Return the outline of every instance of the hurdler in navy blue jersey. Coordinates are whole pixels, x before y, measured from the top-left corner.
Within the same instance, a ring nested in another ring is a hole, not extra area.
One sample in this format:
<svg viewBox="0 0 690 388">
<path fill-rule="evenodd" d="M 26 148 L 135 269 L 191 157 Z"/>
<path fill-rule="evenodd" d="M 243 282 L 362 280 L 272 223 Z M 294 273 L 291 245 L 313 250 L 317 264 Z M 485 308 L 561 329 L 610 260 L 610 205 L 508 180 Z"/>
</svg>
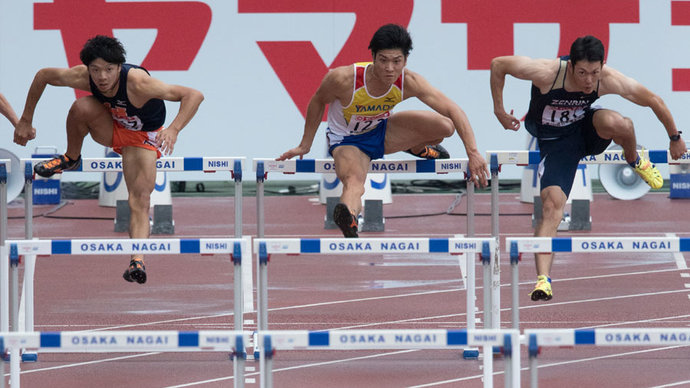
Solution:
<svg viewBox="0 0 690 388">
<path fill-rule="evenodd" d="M 638 105 L 650 107 L 663 125 L 670 140 L 669 148 L 673 159 L 681 157 L 686 151 L 685 143 L 676 127 L 672 115 L 661 98 L 633 79 L 604 64 L 605 51 L 602 42 L 593 36 L 585 36 L 575 40 L 571 47 L 570 56 L 553 59 L 535 59 L 518 56 L 497 57 L 492 60 L 490 81 L 495 114 L 504 129 L 518 130 L 521 122 L 511 113 L 506 113 L 503 102 L 503 91 L 506 74 L 532 82 L 530 107 L 525 119 L 525 126 L 530 133 L 537 138 L 541 157 L 539 168 L 543 216 L 535 231 L 535 236 L 554 237 L 563 215 L 563 211 L 581 158 L 603 152 L 612 141 L 620 145 L 623 149 L 626 160 L 652 188 L 662 188 L 663 179 L 658 171 L 643 154 L 638 154 L 634 127 L 631 120 L 612 110 L 591 106 L 598 97 L 609 94 L 616 94 Z M 548 300 L 552 298 L 552 291 L 550 274 L 553 261 L 553 254 L 536 254 L 537 284 L 531 294 L 532 300 Z"/>
<path fill-rule="evenodd" d="M 130 102 L 127 91 L 127 80 L 130 69 L 140 69 L 150 75 L 146 69 L 140 66 L 125 63 L 121 66 L 119 78 L 119 85 L 115 95 L 111 97 L 109 97 L 100 92 L 93 80 L 89 77 L 90 90 L 94 97 L 104 104 L 106 108 L 110 111 L 114 120 L 118 121 L 120 125 L 129 130 L 146 131 L 154 131 L 159 129 L 164 125 L 166 113 L 164 101 L 158 98 L 153 98 L 148 101 L 140 108 L 135 106 Z"/>
<path fill-rule="evenodd" d="M 32 125 L 34 111 L 46 85 L 65 86 L 93 93 L 93 95 L 80 98 L 73 103 L 67 116 L 67 149 L 64 155 L 38 164 L 33 168 L 37 174 L 46 177 L 60 172 L 78 167 L 81 159 L 81 150 L 84 138 L 88 133 L 97 142 L 122 154 L 123 173 L 129 196 L 130 218 L 129 234 L 131 238 L 149 238 L 149 218 L 150 195 L 155 185 L 156 161 L 163 153 L 172 154 L 178 134 L 188 123 L 195 114 L 204 96 L 197 90 L 183 86 L 167 84 L 150 76 L 146 70 L 138 66 L 125 64 L 125 51 L 118 39 L 99 35 L 87 41 L 80 53 L 82 64 L 68 69 L 46 68 L 39 70 L 30 86 L 23 114 L 15 128 L 14 143 L 25 145 L 37 135 Z M 147 279 L 142 255 L 132 255 L 128 267 L 123 276 L 127 281 L 145 283 Z M 168 127 L 164 129 L 166 100 L 180 102 L 179 111 Z M 82 276 L 84 271 L 78 268 L 74 273 Z"/>
</svg>

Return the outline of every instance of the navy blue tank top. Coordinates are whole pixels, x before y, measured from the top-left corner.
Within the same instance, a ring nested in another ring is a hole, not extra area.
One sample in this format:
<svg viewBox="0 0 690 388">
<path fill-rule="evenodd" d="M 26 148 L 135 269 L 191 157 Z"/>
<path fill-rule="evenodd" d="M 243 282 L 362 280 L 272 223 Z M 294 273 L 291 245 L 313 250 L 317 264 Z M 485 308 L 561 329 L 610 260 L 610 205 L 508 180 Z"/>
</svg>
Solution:
<svg viewBox="0 0 690 388">
<path fill-rule="evenodd" d="M 529 133 L 540 139 L 549 139 L 561 137 L 571 133 L 578 127 L 585 115 L 586 110 L 590 108 L 591 104 L 598 99 L 598 86 L 590 95 L 582 92 L 567 92 L 564 87 L 567 72 L 569 56 L 562 56 L 560 60 L 560 67 L 551 89 L 544 95 L 537 86 L 532 85 L 530 105 L 525 120 L 525 126 Z"/>
<path fill-rule="evenodd" d="M 153 131 L 162 127 L 165 121 L 166 111 L 164 101 L 160 99 L 151 99 L 144 104 L 141 108 L 137 108 L 131 104 L 128 98 L 127 91 L 127 79 L 128 73 L 131 68 L 138 68 L 148 72 L 147 70 L 139 66 L 128 64 L 122 64 L 121 69 L 118 90 L 114 97 L 106 97 L 99 91 L 89 75 L 89 81 L 92 94 L 97 99 L 111 112 L 113 119 L 125 128 L 130 130 L 149 131 Z"/>
</svg>

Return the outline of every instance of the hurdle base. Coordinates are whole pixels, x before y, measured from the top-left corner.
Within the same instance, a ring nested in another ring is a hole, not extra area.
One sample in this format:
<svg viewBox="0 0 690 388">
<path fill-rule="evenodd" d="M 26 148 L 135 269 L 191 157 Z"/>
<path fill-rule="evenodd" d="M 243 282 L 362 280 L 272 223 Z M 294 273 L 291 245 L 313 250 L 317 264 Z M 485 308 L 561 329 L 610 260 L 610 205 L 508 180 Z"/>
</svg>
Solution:
<svg viewBox="0 0 690 388">
<path fill-rule="evenodd" d="M 172 205 L 154 205 L 153 214 L 153 223 L 151 229 L 151 234 L 155 235 L 160 234 L 174 234 L 174 225 Z"/>
<path fill-rule="evenodd" d="M 22 362 L 37 362 L 38 357 L 37 353 L 33 352 L 25 352 L 21 354 L 22 360 Z"/>
<path fill-rule="evenodd" d="M 591 230 L 592 220 L 590 214 L 590 201 L 586 199 L 573 199 L 571 206 L 571 214 L 565 212 L 562 220 L 558 227 L 558 231 L 572 231 Z M 541 198 L 535 195 L 532 219 L 532 227 L 536 228 L 543 216 L 543 212 Z"/>
<path fill-rule="evenodd" d="M 116 200 L 116 216 L 114 222 L 114 232 L 126 232 L 129 230 L 130 218 L 130 210 L 129 205 L 127 200 Z"/>
<path fill-rule="evenodd" d="M 363 222 L 361 223 L 360 230 L 364 232 L 383 232 L 385 228 L 385 220 L 383 216 L 383 200 L 365 200 Z"/>
<path fill-rule="evenodd" d="M 333 219 L 333 214 L 335 206 L 339 203 L 339 197 L 326 197 L 326 213 L 324 219 L 324 229 L 330 230 L 338 228 Z"/>
<path fill-rule="evenodd" d="M 463 359 L 470 360 L 477 360 L 479 359 L 479 355 L 480 353 L 478 348 L 468 348 L 463 351 Z"/>
</svg>

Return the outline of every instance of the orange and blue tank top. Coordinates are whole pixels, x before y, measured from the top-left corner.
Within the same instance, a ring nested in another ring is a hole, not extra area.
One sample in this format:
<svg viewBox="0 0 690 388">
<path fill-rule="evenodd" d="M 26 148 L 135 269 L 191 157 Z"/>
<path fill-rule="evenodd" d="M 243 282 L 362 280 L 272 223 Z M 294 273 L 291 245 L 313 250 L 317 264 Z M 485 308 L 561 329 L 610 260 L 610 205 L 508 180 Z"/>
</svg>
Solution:
<svg viewBox="0 0 690 388">
<path fill-rule="evenodd" d="M 366 85 L 366 69 L 373 63 L 369 62 L 362 62 L 353 64 L 353 70 L 355 74 L 353 92 L 350 103 L 343 107 L 340 101 L 336 100 L 329 105 L 328 118 L 328 124 L 329 132 L 342 136 L 359 135 L 371 131 L 391 115 L 391 110 L 403 99 L 403 89 L 404 71 L 392 85 L 387 92 L 380 96 L 373 96 L 369 94 Z"/>
</svg>

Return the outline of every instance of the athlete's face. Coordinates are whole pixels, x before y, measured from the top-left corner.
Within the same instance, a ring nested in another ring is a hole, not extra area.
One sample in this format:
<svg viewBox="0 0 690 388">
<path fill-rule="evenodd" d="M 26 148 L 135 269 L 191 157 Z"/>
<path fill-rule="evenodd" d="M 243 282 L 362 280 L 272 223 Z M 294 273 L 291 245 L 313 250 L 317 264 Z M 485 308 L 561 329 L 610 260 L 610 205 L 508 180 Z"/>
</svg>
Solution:
<svg viewBox="0 0 690 388">
<path fill-rule="evenodd" d="M 602 67 L 603 67 L 602 63 L 597 61 L 593 62 L 581 60 L 572 66 L 573 78 L 577 88 L 586 94 L 592 93 L 595 89 L 601 76 Z"/>
<path fill-rule="evenodd" d="M 377 52 L 373 59 L 374 73 L 377 78 L 387 83 L 392 84 L 401 74 L 406 64 L 406 58 L 401 49 L 385 49 Z"/>
<path fill-rule="evenodd" d="M 107 96 L 112 96 L 116 93 L 119 81 L 120 71 L 121 65 L 107 62 L 101 58 L 97 58 L 90 63 L 88 67 L 88 73 L 100 92 Z"/>
</svg>

